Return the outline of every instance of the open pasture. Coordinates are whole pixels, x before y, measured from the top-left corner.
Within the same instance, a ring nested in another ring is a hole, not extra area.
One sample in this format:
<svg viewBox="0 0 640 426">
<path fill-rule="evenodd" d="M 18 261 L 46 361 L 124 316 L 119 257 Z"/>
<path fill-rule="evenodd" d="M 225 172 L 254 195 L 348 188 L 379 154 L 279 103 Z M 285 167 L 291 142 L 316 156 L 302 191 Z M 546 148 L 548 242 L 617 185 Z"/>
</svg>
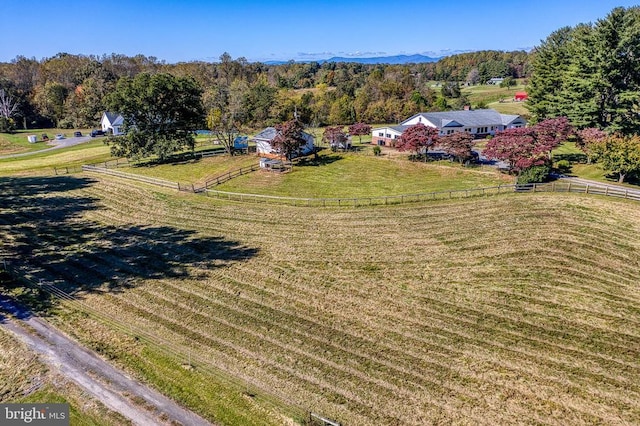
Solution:
<svg viewBox="0 0 640 426">
<path fill-rule="evenodd" d="M 513 183 L 513 177 L 502 174 L 490 167 L 465 168 L 447 161 L 425 163 L 407 161 L 407 152 L 388 157 L 376 157 L 368 153 L 338 152 L 334 153 L 323 149 L 317 161 L 310 156 L 295 164 L 293 172 L 283 174 L 260 170 L 233 179 L 214 188 L 223 191 L 257 194 L 300 197 L 362 197 L 407 194 L 494 186 Z M 183 183 L 202 185 L 206 180 L 240 168 L 257 164 L 259 158 L 254 155 L 229 157 L 223 156 L 202 159 L 197 161 L 148 167 L 131 167 L 121 170 L 126 172 Z"/>
<path fill-rule="evenodd" d="M 54 281 L 103 317 L 145 330 L 183 354 L 180 362 L 162 356 L 144 340 L 127 335 L 78 311 L 75 303 L 64 302 L 56 307 L 54 320 L 64 329 L 188 406 L 223 424 L 283 424 L 276 409 L 263 407 L 261 396 L 265 390 L 282 396 L 284 414 L 288 405 L 302 407 L 349 425 L 498 424 L 632 424 L 640 422 L 640 219 L 638 203 L 570 194 L 519 194 L 392 207 L 316 209 L 223 202 L 130 183 L 110 177 L 70 177 L 0 179 L 7 203 L 0 211 L 0 232 L 9 255 L 41 268 L 33 274 Z M 242 393 L 221 385 L 213 369 L 251 381 L 259 391 Z M 193 371 L 180 368 L 190 354 L 196 366 Z"/>
</svg>

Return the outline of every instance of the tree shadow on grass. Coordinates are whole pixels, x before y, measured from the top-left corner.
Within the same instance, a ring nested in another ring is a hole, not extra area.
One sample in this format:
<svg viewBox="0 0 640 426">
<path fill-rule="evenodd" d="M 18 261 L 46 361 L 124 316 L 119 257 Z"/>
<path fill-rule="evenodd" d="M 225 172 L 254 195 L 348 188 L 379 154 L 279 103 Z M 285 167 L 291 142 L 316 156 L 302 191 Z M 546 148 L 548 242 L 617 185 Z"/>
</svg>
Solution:
<svg viewBox="0 0 640 426">
<path fill-rule="evenodd" d="M 90 291 L 117 291 L 134 286 L 138 279 L 187 278 L 198 272 L 249 259 L 258 253 L 258 249 L 246 246 L 240 242 L 219 237 L 203 236 L 195 231 L 180 229 L 171 226 L 141 225 L 116 226 L 87 219 L 85 213 L 103 208 L 99 199 L 87 195 L 83 190 L 96 183 L 90 179 L 64 176 L 45 178 L 0 178 L 0 255 L 36 281 L 52 282 L 69 294 Z"/>
<path fill-rule="evenodd" d="M 335 155 L 320 155 L 317 157 L 311 156 L 300 159 L 296 165 L 297 166 L 319 166 L 328 165 L 343 159 L 343 156 L 333 154 Z"/>
</svg>

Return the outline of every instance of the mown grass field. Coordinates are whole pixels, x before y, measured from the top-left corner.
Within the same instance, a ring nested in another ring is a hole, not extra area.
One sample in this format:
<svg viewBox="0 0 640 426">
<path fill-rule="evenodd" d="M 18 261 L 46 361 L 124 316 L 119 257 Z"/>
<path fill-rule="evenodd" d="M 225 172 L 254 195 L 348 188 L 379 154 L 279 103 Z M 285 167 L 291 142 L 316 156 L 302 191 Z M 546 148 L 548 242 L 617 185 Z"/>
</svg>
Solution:
<svg viewBox="0 0 640 426">
<path fill-rule="evenodd" d="M 323 149 L 317 162 L 311 156 L 296 165 L 292 173 L 283 174 L 260 170 L 233 179 L 212 189 L 226 191 L 270 195 L 302 197 L 362 197 L 422 193 L 437 191 L 486 187 L 512 183 L 514 179 L 489 167 L 465 168 L 451 162 L 412 162 L 407 159 L 408 154 L 377 157 L 366 151 L 360 153 L 340 152 L 333 153 Z M 240 168 L 258 164 L 258 157 L 253 155 L 231 157 L 225 156 L 207 158 L 197 161 L 148 167 L 128 167 L 122 171 L 184 183 L 203 184 L 206 180 Z"/>
<path fill-rule="evenodd" d="M 0 159 L 0 176 L 31 175 L 53 174 L 56 167 L 60 168 L 69 167 L 78 167 L 84 164 L 106 161 L 112 159 L 109 146 L 105 145 L 102 139 L 100 139 L 71 147 L 42 153 L 35 153 L 26 157 Z"/>
<path fill-rule="evenodd" d="M 131 423 L 118 414 L 108 410 L 99 402 L 91 399 L 76 385 L 57 375 L 46 367 L 39 358 L 15 337 L 0 327 L 0 403 L 42 402 L 51 403 L 70 403 L 70 425 L 108 425 L 119 426 Z"/>
<path fill-rule="evenodd" d="M 180 361 L 160 354 L 154 346 L 77 311 L 75 303 L 58 304 L 53 319 L 65 330 L 198 412 L 223 424 L 281 424 L 286 422 L 271 405 L 264 405 L 261 388 L 280 395 L 289 402 L 349 425 L 498 424 L 636 424 L 640 422 L 640 225 L 640 204 L 577 194 L 518 194 L 390 207 L 317 209 L 221 202 L 203 197 L 138 186 L 113 178 L 77 176 L 73 177 L 0 179 L 6 202 L 0 211 L 0 230 L 6 251 L 41 268 L 36 276 L 66 281 L 58 284 L 101 315 L 147 331 L 184 350 Z M 255 383 L 250 392 L 220 385 L 214 367 Z M 180 368 L 189 353 L 196 361 L 194 371 Z"/>
</svg>

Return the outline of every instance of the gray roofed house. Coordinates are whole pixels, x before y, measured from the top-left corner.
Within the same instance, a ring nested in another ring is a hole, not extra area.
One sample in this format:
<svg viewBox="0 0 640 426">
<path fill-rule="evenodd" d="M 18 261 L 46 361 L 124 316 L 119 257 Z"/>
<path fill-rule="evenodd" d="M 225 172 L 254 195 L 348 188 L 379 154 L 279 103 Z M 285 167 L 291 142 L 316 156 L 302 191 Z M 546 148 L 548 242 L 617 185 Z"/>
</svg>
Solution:
<svg viewBox="0 0 640 426">
<path fill-rule="evenodd" d="M 278 131 L 273 127 L 267 127 L 257 134 L 252 139 L 255 141 L 257 154 L 263 157 L 275 158 L 282 156 L 277 150 L 272 147 L 271 142 L 275 137 Z M 299 154 L 303 155 L 311 154 L 314 150 L 314 140 L 313 136 L 303 131 L 303 136 L 307 142 L 301 149 Z"/>
<path fill-rule="evenodd" d="M 108 134 L 118 135 L 123 134 L 120 127 L 124 124 L 124 119 L 121 114 L 109 112 L 104 112 L 101 119 L 101 127 L 104 132 Z"/>
<path fill-rule="evenodd" d="M 483 109 L 481 110 L 471 110 L 418 113 L 404 121 L 398 126 L 391 126 L 382 128 L 372 129 L 372 143 L 378 145 L 394 146 L 394 140 L 399 138 L 407 127 L 420 123 L 438 129 L 441 136 L 461 131 L 467 132 L 478 138 L 484 137 L 509 128 L 525 127 L 527 123 L 525 119 L 518 115 L 512 115 L 502 114 L 492 109 Z"/>
</svg>

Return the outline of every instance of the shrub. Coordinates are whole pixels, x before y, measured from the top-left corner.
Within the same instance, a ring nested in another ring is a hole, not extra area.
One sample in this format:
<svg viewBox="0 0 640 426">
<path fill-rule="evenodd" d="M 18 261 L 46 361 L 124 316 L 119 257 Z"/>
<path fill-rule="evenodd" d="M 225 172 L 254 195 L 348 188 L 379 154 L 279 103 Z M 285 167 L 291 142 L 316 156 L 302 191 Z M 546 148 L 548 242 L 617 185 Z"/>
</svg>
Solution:
<svg viewBox="0 0 640 426">
<path fill-rule="evenodd" d="M 380 156 L 381 154 L 381 150 L 380 146 L 377 146 L 377 145 L 373 147 L 373 152 L 375 156 Z"/>
<path fill-rule="evenodd" d="M 565 159 L 561 160 L 556 163 L 556 169 L 561 173 L 565 174 L 570 172 L 571 170 L 571 165 L 569 161 Z"/>
<path fill-rule="evenodd" d="M 548 178 L 550 171 L 550 167 L 546 165 L 540 165 L 538 166 L 533 166 L 529 168 L 522 171 L 518 178 L 517 183 L 520 184 L 539 183 L 544 181 Z"/>
</svg>

